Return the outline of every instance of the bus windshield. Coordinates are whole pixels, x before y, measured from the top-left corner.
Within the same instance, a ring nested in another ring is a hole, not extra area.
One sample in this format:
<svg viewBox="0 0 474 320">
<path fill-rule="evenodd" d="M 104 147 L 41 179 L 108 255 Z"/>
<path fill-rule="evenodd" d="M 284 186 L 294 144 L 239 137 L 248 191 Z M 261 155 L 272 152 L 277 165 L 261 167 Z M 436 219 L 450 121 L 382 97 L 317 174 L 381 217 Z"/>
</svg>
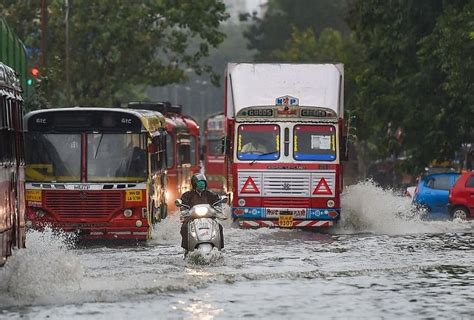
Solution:
<svg viewBox="0 0 474 320">
<path fill-rule="evenodd" d="M 279 148 L 280 142 L 280 128 L 276 125 L 262 125 L 246 124 L 239 126 L 238 131 L 237 156 L 238 160 L 253 160 L 257 161 L 264 160 L 277 160 L 280 156 L 280 152 Z"/>
<path fill-rule="evenodd" d="M 146 136 L 142 134 L 115 134 L 93 133 L 87 135 L 87 182 L 115 182 L 142 181 L 146 180 Z"/>
<path fill-rule="evenodd" d="M 334 126 L 330 125 L 296 125 L 294 128 L 293 156 L 295 160 L 306 161 L 334 161 L 336 158 L 336 131 Z"/>
<path fill-rule="evenodd" d="M 207 151 L 209 156 L 221 156 L 223 155 L 222 148 L 222 139 L 210 140 L 210 138 L 207 142 Z"/>
<path fill-rule="evenodd" d="M 79 182 L 81 179 L 81 138 L 80 134 L 49 134 L 30 132 L 25 135 L 26 145 L 30 146 L 26 150 L 26 180 L 36 182 Z"/>
</svg>

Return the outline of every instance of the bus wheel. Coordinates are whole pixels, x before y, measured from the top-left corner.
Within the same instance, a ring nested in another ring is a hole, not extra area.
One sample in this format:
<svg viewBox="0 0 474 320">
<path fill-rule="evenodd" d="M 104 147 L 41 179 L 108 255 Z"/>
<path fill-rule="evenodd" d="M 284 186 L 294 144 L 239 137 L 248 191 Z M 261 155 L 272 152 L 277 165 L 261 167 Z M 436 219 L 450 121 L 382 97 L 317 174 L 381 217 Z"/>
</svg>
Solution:
<svg viewBox="0 0 474 320">
<path fill-rule="evenodd" d="M 165 219 L 167 216 L 168 212 L 167 208 L 167 204 L 166 203 L 162 203 L 160 207 L 160 217 L 161 219 Z"/>
</svg>

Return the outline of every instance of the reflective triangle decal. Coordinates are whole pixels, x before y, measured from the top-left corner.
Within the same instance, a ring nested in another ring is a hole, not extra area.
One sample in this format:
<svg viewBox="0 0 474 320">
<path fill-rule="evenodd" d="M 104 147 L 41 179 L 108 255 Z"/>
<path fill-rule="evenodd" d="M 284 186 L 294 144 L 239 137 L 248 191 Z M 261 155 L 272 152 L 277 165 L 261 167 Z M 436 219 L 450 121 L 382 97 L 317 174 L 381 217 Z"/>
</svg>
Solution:
<svg viewBox="0 0 474 320">
<path fill-rule="evenodd" d="M 260 192 L 258 188 L 250 175 L 244 184 L 240 192 L 240 193 L 259 194 Z"/>
<path fill-rule="evenodd" d="M 314 190 L 312 194 L 315 195 L 332 195 L 332 193 L 329 186 L 327 182 L 324 178 L 321 178 L 319 182 Z"/>
</svg>

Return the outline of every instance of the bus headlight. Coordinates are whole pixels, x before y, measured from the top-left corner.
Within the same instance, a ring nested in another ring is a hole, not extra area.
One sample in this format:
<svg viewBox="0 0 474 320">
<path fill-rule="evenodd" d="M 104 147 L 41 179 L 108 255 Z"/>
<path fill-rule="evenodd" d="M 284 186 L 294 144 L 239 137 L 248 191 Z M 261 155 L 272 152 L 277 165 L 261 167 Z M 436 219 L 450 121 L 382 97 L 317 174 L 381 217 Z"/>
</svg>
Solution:
<svg viewBox="0 0 474 320">
<path fill-rule="evenodd" d="M 140 226 L 141 228 L 143 224 L 141 220 L 137 220 L 136 223 L 136 227 L 140 228 Z"/>
<path fill-rule="evenodd" d="M 131 209 L 125 209 L 123 213 L 123 214 L 126 218 L 130 218 L 132 216 L 133 212 Z"/>
<path fill-rule="evenodd" d="M 332 200 L 328 200 L 327 202 L 327 206 L 330 208 L 333 208 L 335 204 L 336 203 Z"/>
<path fill-rule="evenodd" d="M 36 216 L 39 218 L 43 218 L 45 215 L 46 214 L 45 211 L 44 211 L 40 209 L 36 211 Z"/>
<path fill-rule="evenodd" d="M 239 199 L 238 201 L 238 205 L 242 207 L 246 205 L 246 201 L 243 199 Z"/>
</svg>

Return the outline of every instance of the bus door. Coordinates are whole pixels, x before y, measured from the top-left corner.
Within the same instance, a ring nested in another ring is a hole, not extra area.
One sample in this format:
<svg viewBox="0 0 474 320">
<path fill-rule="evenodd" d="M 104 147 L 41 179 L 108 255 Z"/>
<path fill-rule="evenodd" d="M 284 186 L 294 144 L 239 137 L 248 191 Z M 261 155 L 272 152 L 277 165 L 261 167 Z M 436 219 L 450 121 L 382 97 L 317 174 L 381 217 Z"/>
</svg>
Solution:
<svg viewBox="0 0 474 320">
<path fill-rule="evenodd" d="M 177 152 L 178 166 L 178 190 L 180 195 L 191 188 L 190 181 L 193 173 L 191 169 L 191 138 L 189 134 L 182 134 L 178 136 Z M 195 146 L 193 149 L 195 150 Z"/>
</svg>

